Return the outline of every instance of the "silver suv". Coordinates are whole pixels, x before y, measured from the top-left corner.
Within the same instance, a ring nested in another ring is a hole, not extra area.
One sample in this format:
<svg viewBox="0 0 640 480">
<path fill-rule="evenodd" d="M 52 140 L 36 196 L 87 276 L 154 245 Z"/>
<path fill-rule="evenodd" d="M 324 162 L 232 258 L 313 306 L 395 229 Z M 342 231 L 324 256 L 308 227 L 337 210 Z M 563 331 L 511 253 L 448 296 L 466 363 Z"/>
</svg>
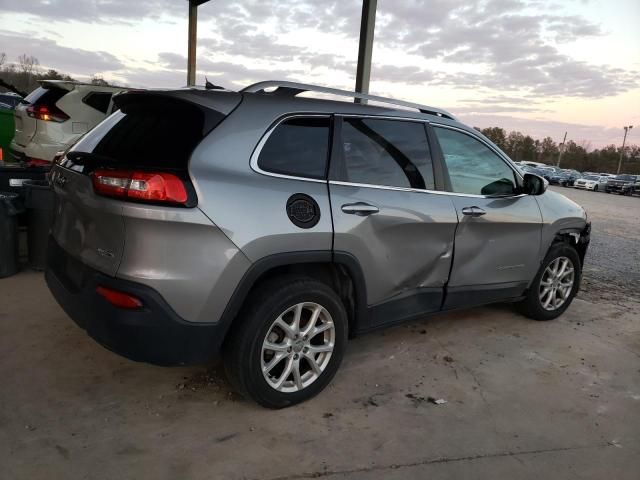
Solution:
<svg viewBox="0 0 640 480">
<path fill-rule="evenodd" d="M 127 92 L 114 98 L 119 109 L 84 137 L 53 168 L 51 179 L 57 194 L 57 214 L 50 241 L 47 282 L 59 303 L 89 335 L 106 347 L 129 358 L 164 365 L 205 362 L 220 353 L 233 386 L 266 407 L 280 408 L 306 400 L 321 391 L 336 373 L 350 336 L 442 311 L 497 302 L 515 302 L 526 316 L 545 321 L 564 313 L 578 290 L 584 256 L 589 242 L 589 226 L 583 209 L 563 196 L 546 190 L 546 181 L 532 174 L 521 174 L 507 156 L 481 134 L 439 109 L 383 98 L 289 82 L 262 82 L 238 92 L 193 90 Z M 354 96 L 360 103 L 334 100 Z M 320 93 L 321 99 L 298 95 Z"/>
</svg>

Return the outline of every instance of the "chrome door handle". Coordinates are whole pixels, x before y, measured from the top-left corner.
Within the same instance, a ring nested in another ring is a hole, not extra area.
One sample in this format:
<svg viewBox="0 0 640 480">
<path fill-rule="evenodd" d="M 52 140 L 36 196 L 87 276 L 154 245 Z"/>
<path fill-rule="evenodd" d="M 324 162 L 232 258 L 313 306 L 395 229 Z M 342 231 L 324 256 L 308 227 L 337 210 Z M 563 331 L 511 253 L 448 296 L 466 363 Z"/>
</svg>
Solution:
<svg viewBox="0 0 640 480">
<path fill-rule="evenodd" d="M 360 216 L 366 216 L 377 213 L 379 212 L 379 208 L 373 205 L 368 204 L 363 202 L 359 202 L 351 204 L 346 204 L 341 207 L 342 211 L 347 214 L 354 214 Z"/>
<path fill-rule="evenodd" d="M 482 216 L 486 214 L 486 211 L 481 208 L 476 206 L 471 206 L 473 207 L 466 207 L 462 208 L 462 211 L 463 215 L 474 217 L 478 217 Z"/>
</svg>

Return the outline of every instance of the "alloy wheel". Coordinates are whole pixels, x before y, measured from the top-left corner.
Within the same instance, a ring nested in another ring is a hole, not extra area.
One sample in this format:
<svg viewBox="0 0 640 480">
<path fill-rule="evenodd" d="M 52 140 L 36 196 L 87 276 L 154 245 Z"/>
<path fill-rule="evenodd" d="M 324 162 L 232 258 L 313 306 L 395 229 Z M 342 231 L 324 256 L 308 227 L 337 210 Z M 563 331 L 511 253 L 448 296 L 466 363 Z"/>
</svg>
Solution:
<svg viewBox="0 0 640 480">
<path fill-rule="evenodd" d="M 545 310 L 551 311 L 559 309 L 566 303 L 570 296 L 575 282 L 575 270 L 572 262 L 568 257 L 561 256 L 553 260 L 546 268 L 541 278 L 539 288 L 539 299 L 542 306 Z"/>
<path fill-rule="evenodd" d="M 275 319 L 271 325 L 264 339 L 261 352 L 261 368 L 264 378 L 271 387 L 279 392 L 288 393 L 298 392 L 306 388 L 318 379 L 327 367 L 332 356 L 335 345 L 336 335 L 334 322 L 329 312 L 322 306 L 313 302 L 303 302 L 290 307 Z"/>
</svg>

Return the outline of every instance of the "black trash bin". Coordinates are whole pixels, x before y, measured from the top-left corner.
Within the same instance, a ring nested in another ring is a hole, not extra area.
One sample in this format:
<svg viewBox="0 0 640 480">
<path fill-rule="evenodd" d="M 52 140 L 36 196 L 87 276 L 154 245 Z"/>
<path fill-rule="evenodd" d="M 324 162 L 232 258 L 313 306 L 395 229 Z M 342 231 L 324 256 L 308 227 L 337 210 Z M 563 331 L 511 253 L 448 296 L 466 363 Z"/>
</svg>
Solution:
<svg viewBox="0 0 640 480">
<path fill-rule="evenodd" d="M 27 235 L 28 261 L 31 268 L 38 270 L 44 270 L 46 265 L 46 257 L 49 231 L 54 219 L 55 205 L 55 194 L 48 181 L 44 180 L 27 180 L 23 183 L 25 198 L 25 206 L 27 210 Z"/>
<path fill-rule="evenodd" d="M 18 272 L 18 232 L 17 215 L 23 211 L 23 209 L 18 194 L 10 192 L 0 192 L 0 278 L 8 277 Z"/>
</svg>

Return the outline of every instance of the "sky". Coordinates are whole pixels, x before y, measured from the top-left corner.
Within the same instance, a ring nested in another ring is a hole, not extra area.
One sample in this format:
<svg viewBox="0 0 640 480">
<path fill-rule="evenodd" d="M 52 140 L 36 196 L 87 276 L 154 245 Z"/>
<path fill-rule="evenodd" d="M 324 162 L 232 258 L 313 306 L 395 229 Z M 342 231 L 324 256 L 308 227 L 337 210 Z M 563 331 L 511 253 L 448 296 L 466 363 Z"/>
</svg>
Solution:
<svg viewBox="0 0 640 480">
<path fill-rule="evenodd" d="M 627 142 L 640 144 L 640 1 L 636 0 L 378 0 L 370 92 L 446 109 L 467 124 L 480 127 L 499 126 L 541 138 L 550 136 L 560 143 L 566 130 L 568 139 L 591 148 L 622 143 L 623 125 L 636 125 Z M 187 0 L 0 0 L 0 50 L 13 62 L 22 54 L 37 56 L 42 68 L 53 68 L 82 80 L 97 74 L 114 83 L 139 87 L 180 87 L 186 84 Z M 234 90 L 260 80 L 290 80 L 354 90 L 361 5 L 361 0 L 212 0 L 199 8 L 198 41 L 198 83 L 203 84 L 205 75 L 211 82 Z"/>
</svg>

